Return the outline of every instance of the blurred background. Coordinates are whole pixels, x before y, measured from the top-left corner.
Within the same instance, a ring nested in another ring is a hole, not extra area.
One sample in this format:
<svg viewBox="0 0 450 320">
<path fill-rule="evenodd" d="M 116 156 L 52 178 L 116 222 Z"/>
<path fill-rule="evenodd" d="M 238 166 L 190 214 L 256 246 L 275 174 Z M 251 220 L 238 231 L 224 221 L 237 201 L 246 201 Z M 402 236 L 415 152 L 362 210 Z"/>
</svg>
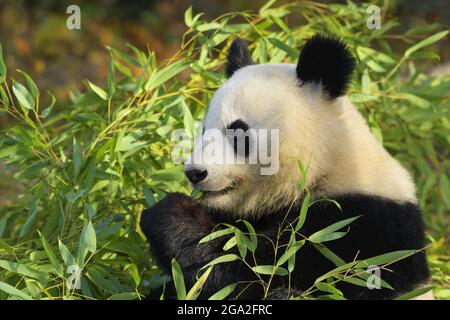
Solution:
<svg viewBox="0 0 450 320">
<path fill-rule="evenodd" d="M 124 50 L 128 42 L 141 49 L 149 47 L 156 52 L 159 59 L 170 57 L 178 49 L 182 35 L 186 28 L 184 24 L 184 12 L 191 4 L 194 12 L 204 12 L 208 20 L 227 12 L 246 10 L 258 10 L 267 0 L 199 0 L 195 1 L 177 0 L 102 0 L 96 1 L 36 0 L 0 0 L 0 42 L 3 46 L 6 63 L 11 71 L 20 68 L 30 74 L 43 90 L 51 90 L 60 99 L 67 98 L 68 90 L 81 85 L 80 80 L 89 79 L 95 83 L 104 83 L 107 73 L 107 52 L 105 45 Z M 397 17 L 403 30 L 427 24 L 439 23 L 447 27 L 450 25 L 450 0 L 393 0 L 388 2 L 391 14 Z M 81 30 L 70 30 L 65 27 L 67 17 L 66 8 L 72 4 L 78 4 L 81 9 Z M 442 64 L 449 60 L 449 50 L 445 50 L 444 42 L 441 46 L 439 52 Z M 4 119 L 2 125 L 8 125 Z M 335 3 L 346 1 L 331 1 Z M 281 3 L 289 1 L 277 1 Z"/>
</svg>

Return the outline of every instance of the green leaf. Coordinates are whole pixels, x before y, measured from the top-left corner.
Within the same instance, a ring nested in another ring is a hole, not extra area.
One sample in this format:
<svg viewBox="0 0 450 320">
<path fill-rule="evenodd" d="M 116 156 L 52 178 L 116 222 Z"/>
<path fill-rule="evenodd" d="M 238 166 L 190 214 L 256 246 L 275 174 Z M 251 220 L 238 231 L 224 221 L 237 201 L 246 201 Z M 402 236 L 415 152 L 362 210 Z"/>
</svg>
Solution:
<svg viewBox="0 0 450 320">
<path fill-rule="evenodd" d="M 200 269 L 204 269 L 210 266 L 216 265 L 217 264 L 229 262 L 234 261 L 242 259 L 241 258 L 235 254 L 228 254 L 221 256 L 208 263 Z"/>
<path fill-rule="evenodd" d="M 76 263 L 75 259 L 70 251 L 63 243 L 60 239 L 58 239 L 58 243 L 61 256 L 66 266 L 75 265 Z"/>
<path fill-rule="evenodd" d="M 50 92 L 49 91 L 47 92 L 51 99 L 49 106 L 48 106 L 42 111 L 41 116 L 42 118 L 46 118 L 49 115 L 53 108 L 56 101 L 56 99 L 54 95 Z"/>
<path fill-rule="evenodd" d="M 139 61 L 138 61 L 134 58 L 116 49 L 109 47 L 107 47 L 109 51 L 113 53 L 116 56 L 131 66 L 139 68 L 140 67 L 142 67 Z"/>
<path fill-rule="evenodd" d="M 316 232 L 309 237 L 308 240 L 315 243 L 318 243 L 332 240 L 337 239 L 345 235 L 345 233 L 341 232 L 333 232 L 340 229 L 348 225 L 357 219 L 362 216 L 356 216 L 351 218 L 339 221 L 321 230 Z"/>
<path fill-rule="evenodd" d="M 276 38 L 268 38 L 269 42 L 276 47 L 287 53 L 290 57 L 296 59 L 299 57 L 300 53 L 300 52 L 298 49 L 290 47 L 290 46 Z"/>
<path fill-rule="evenodd" d="M 121 293 L 112 294 L 109 298 L 108 296 L 107 300 L 135 300 L 139 297 L 138 296 L 136 292 L 123 292 Z"/>
<path fill-rule="evenodd" d="M 401 251 L 396 251 L 380 255 L 374 257 L 359 261 L 357 265 L 355 266 L 358 268 L 365 268 L 371 265 L 375 265 L 380 266 L 389 263 L 395 262 L 406 258 L 418 252 L 417 250 L 399 250 Z"/>
<path fill-rule="evenodd" d="M 441 174 L 439 178 L 439 188 L 441 192 L 442 197 L 448 209 L 449 208 L 450 210 L 450 184 L 448 179 L 446 175 L 445 174 Z"/>
<path fill-rule="evenodd" d="M 396 298 L 395 300 L 409 300 L 424 294 L 430 291 L 435 287 L 433 286 L 429 286 L 427 287 L 419 288 L 411 291 Z"/>
<path fill-rule="evenodd" d="M 130 264 L 125 267 L 125 270 L 129 271 L 133 279 L 136 286 L 139 286 L 141 282 L 142 279 L 141 278 L 140 273 L 136 264 Z"/>
<path fill-rule="evenodd" d="M 430 45 L 438 41 L 446 36 L 450 32 L 448 31 L 442 31 L 427 38 L 423 40 L 411 47 L 405 51 L 404 56 L 405 58 L 409 57 L 412 53 L 422 48 Z"/>
<path fill-rule="evenodd" d="M 358 277 L 365 280 L 365 286 L 367 286 L 367 281 L 371 278 L 375 277 L 380 283 L 381 287 L 386 288 L 392 290 L 394 290 L 395 289 L 391 286 L 385 281 L 379 277 L 372 273 L 366 271 L 368 270 L 364 269 L 355 269 L 351 271 Z M 350 277 L 346 277 L 345 279 L 350 279 Z"/>
<path fill-rule="evenodd" d="M 347 271 L 352 269 L 358 262 L 359 261 L 352 261 L 354 262 L 347 263 L 333 269 L 319 277 L 315 280 L 315 284 L 316 284 L 323 281 L 324 280 L 329 278 L 330 277 L 343 272 L 347 272 Z"/>
<path fill-rule="evenodd" d="M 342 275 L 337 275 L 334 277 L 340 280 L 338 281 L 341 281 L 352 284 L 358 286 L 362 287 L 367 288 L 367 281 L 365 280 L 363 280 L 354 276 L 353 277 L 349 276 L 344 278 Z"/>
<path fill-rule="evenodd" d="M 29 206 L 29 211 L 27 219 L 20 229 L 19 236 L 20 240 L 21 239 L 25 237 L 31 232 L 36 220 L 38 211 L 38 204 L 39 200 L 35 198 L 34 198 L 30 205 Z"/>
<path fill-rule="evenodd" d="M 345 261 L 338 256 L 330 250 L 324 245 L 323 244 L 319 244 L 313 243 L 313 246 L 323 255 L 329 260 L 335 264 L 335 266 L 339 266 L 345 264 Z"/>
<path fill-rule="evenodd" d="M 35 107 L 35 102 L 32 96 L 29 92 L 27 88 L 25 87 L 20 83 L 16 81 L 15 81 L 13 85 L 13 91 L 19 103 L 23 108 L 31 110 Z"/>
<path fill-rule="evenodd" d="M 4 111 L 9 107 L 10 103 L 9 99 L 4 89 L 0 85 L 0 100 L 2 104 L 2 109 L 1 107 L 0 112 Z"/>
<path fill-rule="evenodd" d="M 183 102 L 182 100 L 181 105 L 183 109 L 183 119 L 184 127 L 191 138 L 193 138 L 195 133 L 194 124 L 194 120 L 192 115 L 189 109 L 184 101 Z"/>
<path fill-rule="evenodd" d="M 339 239 L 343 237 L 348 233 L 346 232 L 332 232 L 319 236 L 315 237 L 312 239 L 307 239 L 310 241 L 314 243 L 321 243 L 335 240 Z"/>
<path fill-rule="evenodd" d="M 210 300 L 222 300 L 229 296 L 235 289 L 237 285 L 238 284 L 235 283 L 228 285 L 217 292 L 207 299 Z"/>
<path fill-rule="evenodd" d="M 0 219 L 0 239 L 3 238 L 4 232 L 6 228 L 8 218 L 10 218 L 6 215 L 5 215 L 1 218 Z"/>
<path fill-rule="evenodd" d="M 93 91 L 94 92 L 98 95 L 101 99 L 106 100 L 108 99 L 108 94 L 101 88 L 92 83 L 88 80 L 88 84 Z"/>
<path fill-rule="evenodd" d="M 308 174 L 309 162 L 306 168 L 304 167 L 303 163 L 299 160 L 297 160 L 297 165 L 300 171 L 301 177 L 299 185 L 299 192 L 302 193 L 306 184 L 307 174 Z"/>
<path fill-rule="evenodd" d="M 95 266 L 97 267 L 90 267 L 88 268 L 86 273 L 90 280 L 94 283 L 96 287 L 110 293 L 117 291 L 118 288 L 116 288 L 114 283 L 105 271 L 100 267 Z"/>
<path fill-rule="evenodd" d="M 309 191 L 307 191 L 303 200 L 300 212 L 299 219 L 295 228 L 295 231 L 299 231 L 305 223 L 308 210 L 311 204 L 310 199 L 310 195 Z"/>
<path fill-rule="evenodd" d="M 1 290 L 14 297 L 16 297 L 25 300 L 32 300 L 32 297 L 16 288 L 2 281 L 0 281 L 0 290 Z"/>
<path fill-rule="evenodd" d="M 277 0 L 270 0 L 268 1 L 260 8 L 259 13 L 261 16 L 265 16 L 266 12 Z"/>
<path fill-rule="evenodd" d="M 192 17 L 192 4 L 185 12 L 184 17 L 184 21 L 186 26 L 190 28 L 193 24 Z"/>
<path fill-rule="evenodd" d="M 253 267 L 252 266 L 252 270 L 257 273 L 261 274 L 270 275 L 274 274 L 276 275 L 285 276 L 289 274 L 288 270 L 287 270 L 284 268 L 279 266 L 265 265 L 262 265 Z"/>
<path fill-rule="evenodd" d="M 64 274 L 62 265 L 59 262 L 57 258 L 52 249 L 48 243 L 44 235 L 42 234 L 38 231 L 45 251 L 51 263 L 54 267 L 56 271 L 57 274 L 62 277 Z"/>
<path fill-rule="evenodd" d="M 195 30 L 201 32 L 203 32 L 211 30 L 218 29 L 221 25 L 219 23 L 215 22 L 210 22 L 212 23 L 207 23 L 196 26 Z"/>
<path fill-rule="evenodd" d="M 234 227 L 230 227 L 230 228 L 223 229 L 221 230 L 215 231 L 209 234 L 202 238 L 199 242 L 199 244 L 205 243 L 220 237 L 230 234 L 234 232 Z"/>
<path fill-rule="evenodd" d="M 152 192 L 147 186 L 143 186 L 142 191 L 143 191 L 144 197 L 149 207 L 153 206 L 156 202 Z"/>
<path fill-rule="evenodd" d="M 431 103 L 429 101 L 418 96 L 410 93 L 399 93 L 395 96 L 400 99 L 404 99 L 408 101 L 414 105 L 425 109 L 429 108 L 431 105 Z"/>
<path fill-rule="evenodd" d="M 239 229 L 235 228 L 234 232 L 235 234 L 236 239 L 236 243 L 238 248 L 239 253 L 242 259 L 245 259 L 247 253 L 247 249 L 249 241 L 247 238 Z"/>
<path fill-rule="evenodd" d="M 315 287 L 324 292 L 326 292 L 339 295 L 339 296 L 343 296 L 343 294 L 341 291 L 334 287 L 326 283 L 322 282 L 315 284 Z"/>
<path fill-rule="evenodd" d="M 36 99 L 39 97 L 39 91 L 35 83 L 32 79 L 28 74 L 21 70 L 17 69 L 18 72 L 23 75 L 27 83 L 28 88 L 30 91 L 33 98 Z"/>
<path fill-rule="evenodd" d="M 6 66 L 4 62 L 3 55 L 3 51 L 1 43 L 0 45 L 0 84 L 1 84 L 6 80 L 7 72 Z"/>
<path fill-rule="evenodd" d="M 199 296 L 202 289 L 213 268 L 213 266 L 211 266 L 202 274 L 193 286 L 189 291 L 186 296 L 186 300 L 195 300 Z"/>
<path fill-rule="evenodd" d="M 250 244 L 249 242 L 248 248 L 250 251 L 254 253 L 257 247 L 257 235 L 254 228 L 253 227 L 248 221 L 244 220 L 238 220 L 242 222 L 243 222 L 247 229 L 249 234 L 250 240 L 249 238 Z"/>
<path fill-rule="evenodd" d="M 178 300 L 186 300 L 186 290 L 184 278 L 183 273 L 180 266 L 176 260 L 172 258 L 172 275 L 177 294 Z"/>
<path fill-rule="evenodd" d="M 0 240 L 0 249 L 4 250 L 11 254 L 14 254 L 15 250 L 14 247 L 11 246 L 4 241 L 2 240 Z"/>
<path fill-rule="evenodd" d="M 155 70 L 150 77 L 147 82 L 145 86 L 145 91 L 150 91 L 160 86 L 169 80 L 189 67 L 190 62 L 186 61 L 178 61 L 160 70 Z"/>
<path fill-rule="evenodd" d="M 93 225 L 91 221 L 89 221 L 89 222 L 85 227 L 84 237 L 85 236 L 86 249 L 92 253 L 94 253 L 96 250 L 97 242 L 96 237 L 96 233 Z"/>
<path fill-rule="evenodd" d="M 22 275 L 36 279 L 37 279 L 41 282 L 45 282 L 48 278 L 46 274 L 45 273 L 28 266 L 22 263 L 18 263 L 5 260 L 0 260 L 0 268 Z"/>
<path fill-rule="evenodd" d="M 76 177 L 78 174 L 80 170 L 81 166 L 81 153 L 80 146 L 76 139 L 74 137 L 73 142 L 73 153 L 72 158 L 74 170 L 74 176 Z"/>
<path fill-rule="evenodd" d="M 223 247 L 223 250 L 226 251 L 227 251 L 237 245 L 237 241 L 235 236 L 234 236 L 228 240 Z"/>
<path fill-rule="evenodd" d="M 298 250 L 305 244 L 305 240 L 302 240 L 295 243 L 286 250 L 282 256 L 278 260 L 276 265 L 279 266 L 283 265 L 286 261 L 287 261 L 294 255 L 295 255 Z"/>
</svg>

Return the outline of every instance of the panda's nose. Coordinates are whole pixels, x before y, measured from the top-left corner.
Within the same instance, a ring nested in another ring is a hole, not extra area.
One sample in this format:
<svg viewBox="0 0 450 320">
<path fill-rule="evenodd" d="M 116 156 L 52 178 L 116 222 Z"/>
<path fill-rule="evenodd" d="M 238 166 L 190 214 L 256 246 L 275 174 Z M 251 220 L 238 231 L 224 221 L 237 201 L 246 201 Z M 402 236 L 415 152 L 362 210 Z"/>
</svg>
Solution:
<svg viewBox="0 0 450 320">
<path fill-rule="evenodd" d="M 190 170 L 186 170 L 185 173 L 190 182 L 191 182 L 194 184 L 195 184 L 205 179 L 206 178 L 208 173 L 207 170 L 191 169 Z"/>
</svg>

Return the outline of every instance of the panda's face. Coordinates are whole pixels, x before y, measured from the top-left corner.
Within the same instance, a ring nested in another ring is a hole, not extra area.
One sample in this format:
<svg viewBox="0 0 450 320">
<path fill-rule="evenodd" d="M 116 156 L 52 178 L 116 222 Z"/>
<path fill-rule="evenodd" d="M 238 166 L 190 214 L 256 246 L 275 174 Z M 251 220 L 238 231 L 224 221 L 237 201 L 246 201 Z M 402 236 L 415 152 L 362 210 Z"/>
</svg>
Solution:
<svg viewBox="0 0 450 320">
<path fill-rule="evenodd" d="M 319 82 L 307 80 L 314 75 L 306 75 L 301 80 L 297 65 L 277 64 L 253 65 L 247 51 L 239 39 L 231 47 L 227 71 L 229 78 L 217 91 L 210 103 L 210 107 L 202 124 L 202 133 L 197 139 L 192 158 L 185 164 L 185 172 L 193 187 L 203 192 L 202 199 L 205 205 L 215 208 L 237 213 L 242 216 L 253 214 L 285 205 L 296 199 L 299 174 L 297 167 L 297 160 L 307 163 L 315 144 L 318 143 L 313 135 L 320 130 L 319 118 L 322 124 L 328 121 L 322 117 L 332 120 L 333 112 L 327 112 L 330 104 L 336 104 L 334 88 L 323 89 L 327 84 L 322 76 Z M 308 68 L 301 68 L 306 73 Z"/>
<path fill-rule="evenodd" d="M 272 203 L 275 193 L 270 191 L 279 182 L 275 179 L 280 175 L 280 161 L 287 153 L 289 130 L 293 125 L 290 120 L 291 112 L 289 105 L 300 98 L 298 83 L 296 78 L 294 65 L 256 65 L 245 67 L 238 71 L 217 91 L 210 104 L 209 110 L 202 124 L 202 134 L 197 140 L 194 152 L 201 160 L 186 164 L 186 173 L 193 186 L 203 192 L 203 200 L 208 206 L 235 211 L 237 207 L 245 212 L 258 207 L 264 202 Z M 259 152 L 264 152 L 268 161 L 260 161 Z M 256 155 L 256 161 L 250 161 L 250 155 Z M 242 135 L 242 139 L 234 138 Z M 285 148 L 280 150 L 279 145 Z M 268 148 L 263 151 L 264 145 Z"/>
</svg>

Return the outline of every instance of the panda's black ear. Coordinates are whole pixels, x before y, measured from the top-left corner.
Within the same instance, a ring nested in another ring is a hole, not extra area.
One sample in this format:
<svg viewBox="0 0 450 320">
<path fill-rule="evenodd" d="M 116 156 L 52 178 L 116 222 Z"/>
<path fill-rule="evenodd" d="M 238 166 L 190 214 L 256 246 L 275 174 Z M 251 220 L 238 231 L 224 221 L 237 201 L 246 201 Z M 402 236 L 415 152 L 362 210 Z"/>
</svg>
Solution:
<svg viewBox="0 0 450 320">
<path fill-rule="evenodd" d="M 310 83 L 315 84 L 320 84 L 327 95 L 332 99 L 344 95 L 355 67 L 355 59 L 346 45 L 338 38 L 332 35 L 326 34 L 316 34 L 306 42 L 300 54 L 299 60 L 296 68 L 297 76 L 300 81 L 301 85 Z"/>
<path fill-rule="evenodd" d="M 228 78 L 232 76 L 234 72 L 241 68 L 255 63 L 252 60 L 252 59 L 248 50 L 247 43 L 242 39 L 236 38 L 231 45 L 228 54 L 228 62 L 226 68 L 226 74 Z"/>
</svg>

